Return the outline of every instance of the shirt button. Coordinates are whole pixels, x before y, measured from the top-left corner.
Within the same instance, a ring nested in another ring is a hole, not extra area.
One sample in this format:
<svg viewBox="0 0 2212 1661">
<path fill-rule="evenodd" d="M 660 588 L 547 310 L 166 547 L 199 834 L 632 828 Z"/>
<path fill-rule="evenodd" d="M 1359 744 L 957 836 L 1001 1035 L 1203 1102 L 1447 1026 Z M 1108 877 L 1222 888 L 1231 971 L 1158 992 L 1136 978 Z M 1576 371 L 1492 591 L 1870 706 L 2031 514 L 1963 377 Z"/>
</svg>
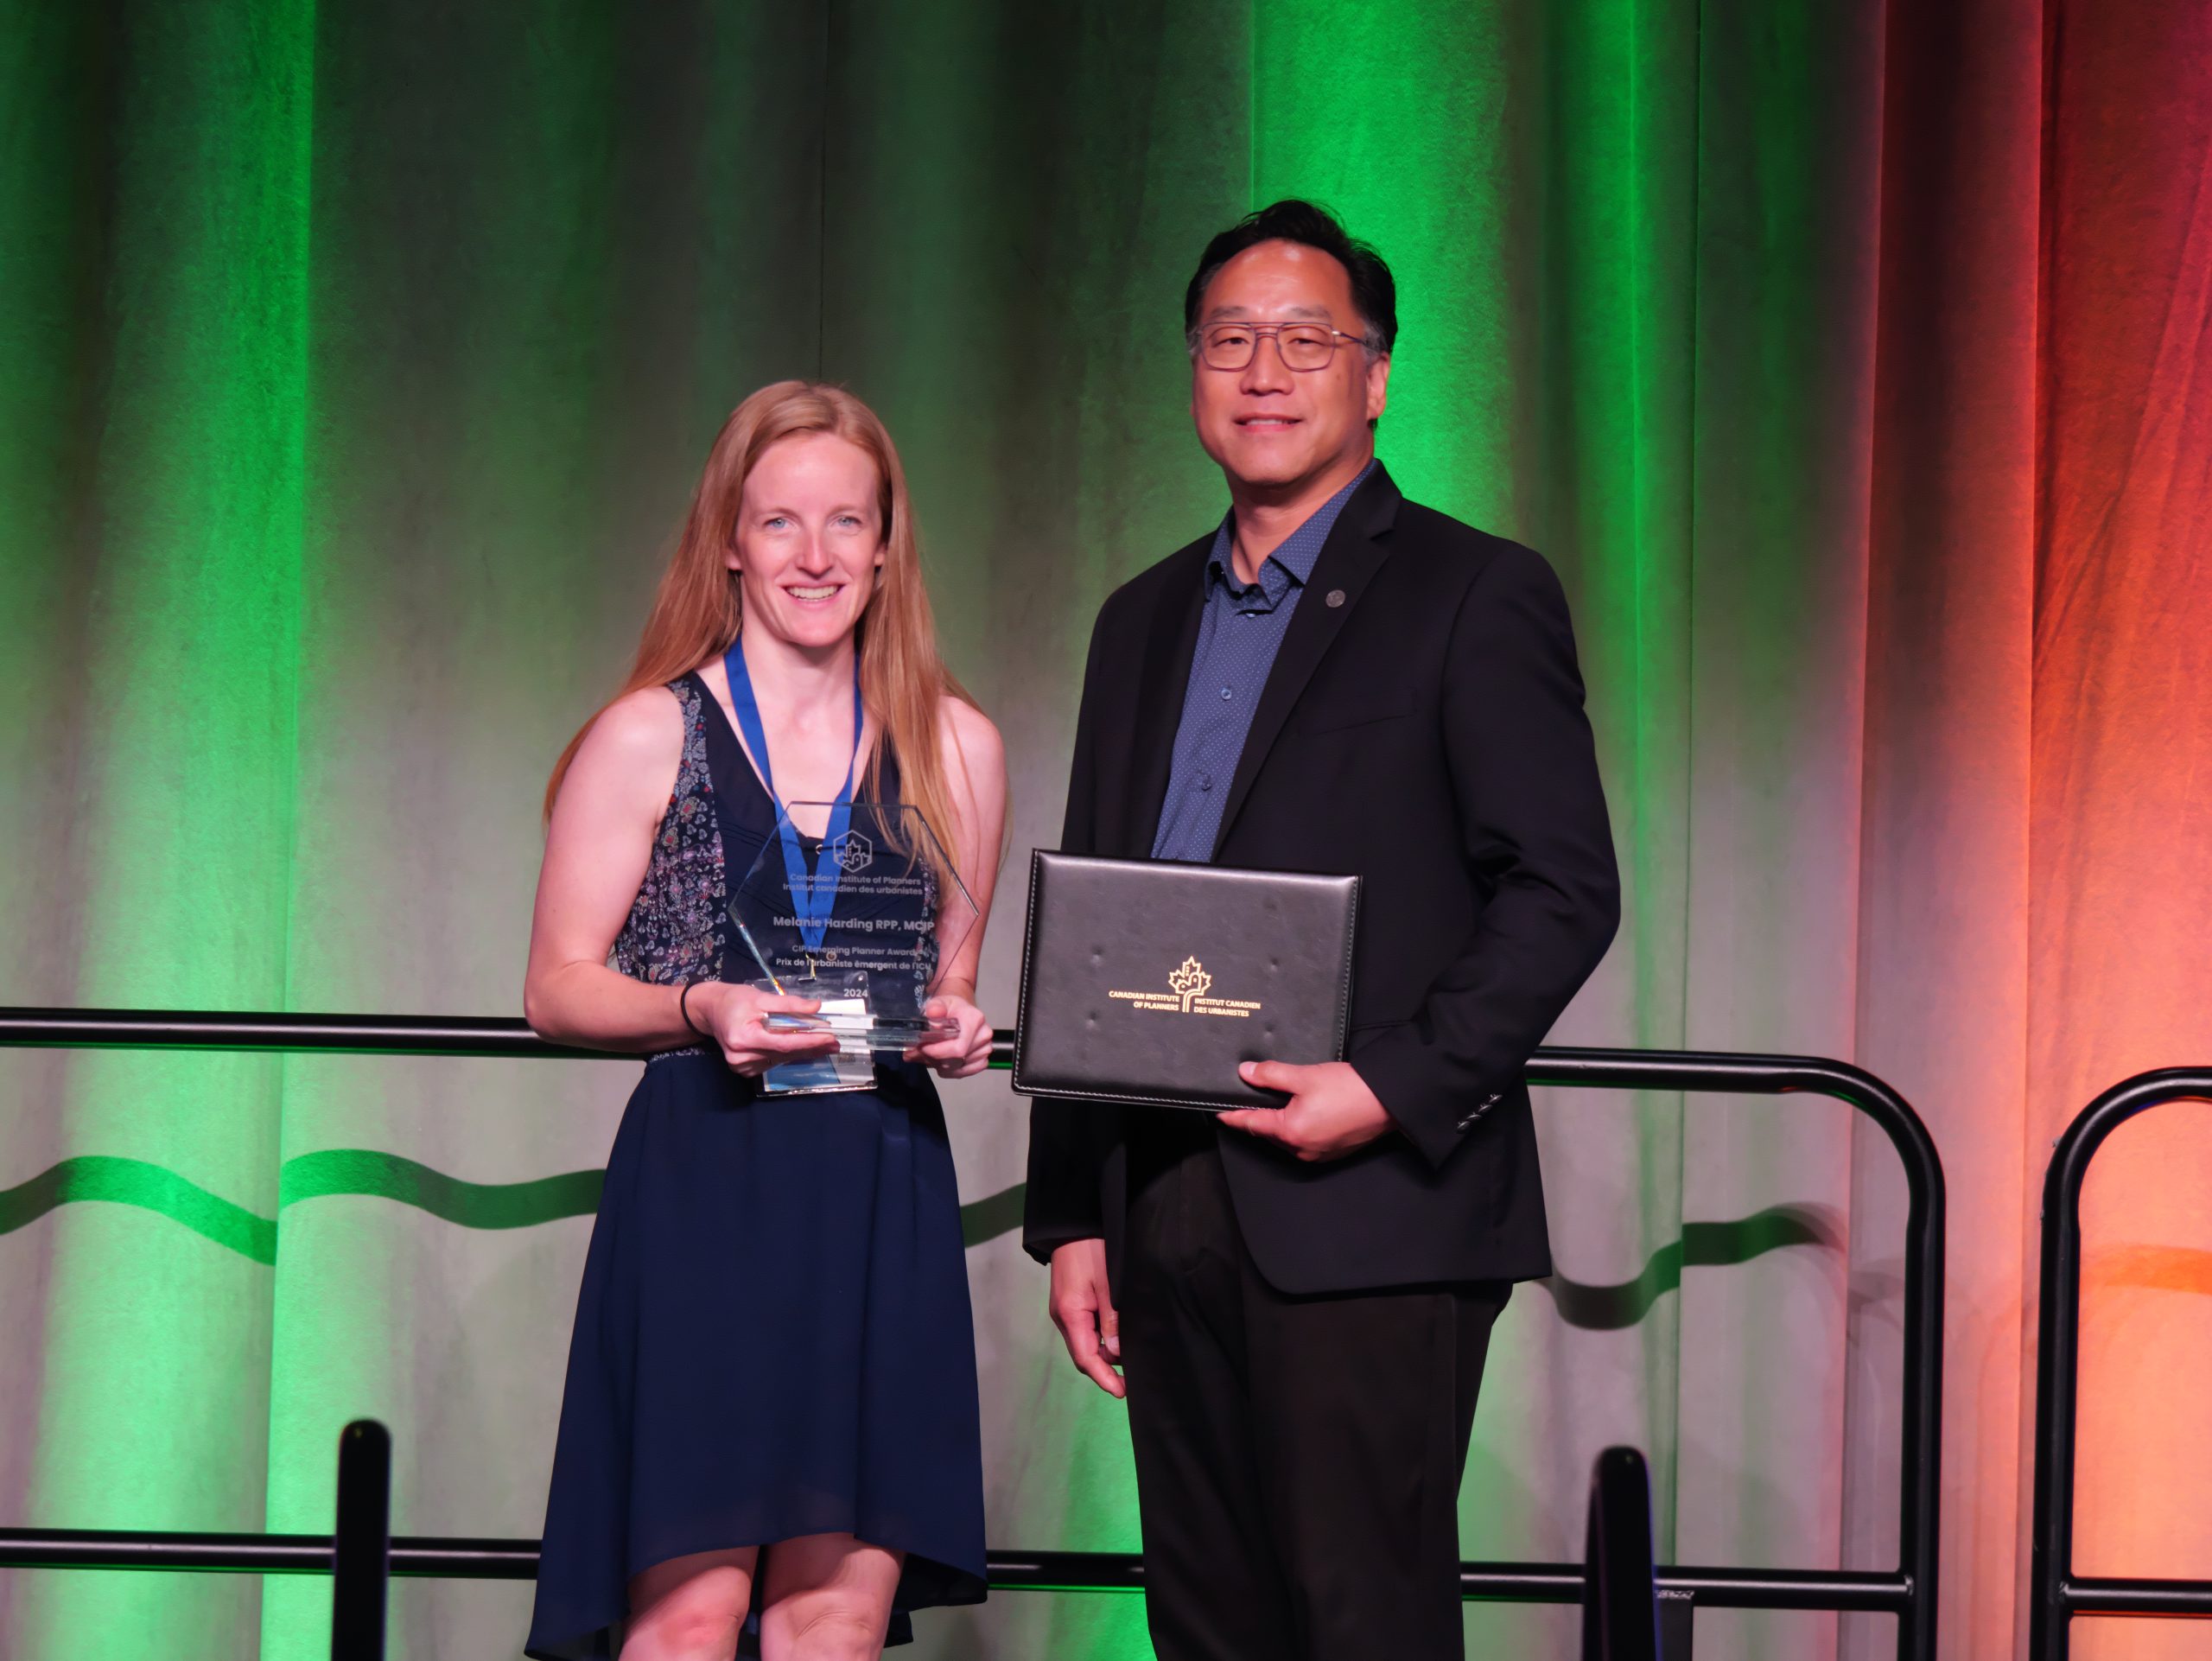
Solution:
<svg viewBox="0 0 2212 1661">
<path fill-rule="evenodd" d="M 1211 790 L 1214 776 L 1209 772 L 1200 773 L 1198 782 L 1201 792 L 1207 792 Z"/>
<path fill-rule="evenodd" d="M 1233 695 L 1231 687 L 1225 685 L 1220 689 L 1220 697 L 1224 702 L 1231 699 Z"/>
</svg>

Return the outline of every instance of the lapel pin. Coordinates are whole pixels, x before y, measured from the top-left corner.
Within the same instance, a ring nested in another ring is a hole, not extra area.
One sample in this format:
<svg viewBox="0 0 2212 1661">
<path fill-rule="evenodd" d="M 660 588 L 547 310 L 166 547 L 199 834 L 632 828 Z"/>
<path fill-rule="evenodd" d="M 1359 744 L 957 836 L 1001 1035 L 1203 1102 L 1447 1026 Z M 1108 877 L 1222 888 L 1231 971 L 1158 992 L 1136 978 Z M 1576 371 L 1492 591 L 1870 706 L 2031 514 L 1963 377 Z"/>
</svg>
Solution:
<svg viewBox="0 0 2212 1661">
<path fill-rule="evenodd" d="M 1341 608 L 1345 602 L 1345 592 L 1340 589 L 1334 589 L 1326 593 L 1325 603 L 1331 608 Z"/>
</svg>

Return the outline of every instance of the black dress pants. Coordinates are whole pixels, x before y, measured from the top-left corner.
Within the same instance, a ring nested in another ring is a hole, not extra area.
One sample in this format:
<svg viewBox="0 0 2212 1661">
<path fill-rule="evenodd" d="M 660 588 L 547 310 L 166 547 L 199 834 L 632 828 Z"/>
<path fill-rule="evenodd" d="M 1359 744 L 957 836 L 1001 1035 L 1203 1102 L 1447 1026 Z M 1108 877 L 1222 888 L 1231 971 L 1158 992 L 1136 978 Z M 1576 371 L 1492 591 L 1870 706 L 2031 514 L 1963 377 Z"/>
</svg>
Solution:
<svg viewBox="0 0 2212 1661">
<path fill-rule="evenodd" d="M 1178 1123 L 1147 1125 L 1133 1138 L 1130 1201 L 1119 1300 L 1121 1344 L 1138 1480 L 1150 1632 L 1159 1661 L 1455 1661 L 1463 1656 L 1456 1499 L 1491 1329 L 1511 1289 L 1502 1282 L 1304 1297 L 1280 1294 L 1260 1276 L 1242 1239 L 1211 1121 L 1177 1114 Z"/>
</svg>

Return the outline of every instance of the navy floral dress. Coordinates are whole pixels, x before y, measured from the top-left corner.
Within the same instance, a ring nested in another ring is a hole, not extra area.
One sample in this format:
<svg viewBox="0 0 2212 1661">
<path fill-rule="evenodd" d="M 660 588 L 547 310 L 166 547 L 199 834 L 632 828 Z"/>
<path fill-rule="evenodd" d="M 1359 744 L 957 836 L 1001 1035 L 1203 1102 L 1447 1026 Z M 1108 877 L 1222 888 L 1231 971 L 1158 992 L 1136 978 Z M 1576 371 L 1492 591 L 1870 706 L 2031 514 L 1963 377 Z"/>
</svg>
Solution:
<svg viewBox="0 0 2212 1661">
<path fill-rule="evenodd" d="M 906 1553 L 890 1641 L 911 1638 L 906 1611 L 984 1597 L 979 1417 L 972 1327 L 955 1175 L 941 1108 L 928 1072 L 914 1066 L 880 1066 L 874 1091 L 768 1098 L 703 1046 L 652 1056 L 617 1131 L 583 1276 L 566 1378 L 528 1655 L 556 1661 L 616 1655 L 632 1577 L 677 1556 L 836 1531 Z M 613 950 L 615 968 L 662 985 L 730 974 L 727 888 L 775 831 L 775 810 L 705 684 L 692 674 L 671 685 L 683 710 L 685 741 L 675 787 L 634 906 Z M 896 798 L 895 768 L 885 766 L 884 795 Z"/>
</svg>

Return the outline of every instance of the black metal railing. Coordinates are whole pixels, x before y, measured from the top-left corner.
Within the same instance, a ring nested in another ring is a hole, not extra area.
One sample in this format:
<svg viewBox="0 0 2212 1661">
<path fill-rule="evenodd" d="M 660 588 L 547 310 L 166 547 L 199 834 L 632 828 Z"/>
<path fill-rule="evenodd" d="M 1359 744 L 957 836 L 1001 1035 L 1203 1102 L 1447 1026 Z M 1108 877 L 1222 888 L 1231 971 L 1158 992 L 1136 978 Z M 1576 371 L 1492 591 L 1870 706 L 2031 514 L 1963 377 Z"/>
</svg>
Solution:
<svg viewBox="0 0 2212 1661">
<path fill-rule="evenodd" d="M 378 1421 L 365 1419 L 350 1422 L 341 1435 L 336 1488 L 335 1530 L 332 1547 L 333 1588 L 332 1661 L 384 1661 L 391 1542 L 389 1531 L 391 1444 L 388 1430 Z"/>
<path fill-rule="evenodd" d="M 1643 1455 L 1632 1447 L 1612 1447 L 1601 1452 L 1592 1468 L 1584 1556 L 1589 1575 L 1583 1603 L 1581 1661 L 1661 1661 L 1649 1475 Z M 1684 1661 L 1669 1653 L 1665 1661 Z"/>
<path fill-rule="evenodd" d="M 1932 1661 L 1936 1617 L 1945 1193 L 1942 1167 L 1928 1130 L 1897 1091 L 1867 1072 L 1833 1060 L 1772 1055 L 1549 1047 L 1536 1052 L 1524 1074 L 1532 1085 L 1757 1095 L 1815 1094 L 1842 1102 L 1873 1121 L 1896 1149 L 1908 1182 L 1898 1506 L 1899 1566 L 1889 1572 L 1669 1566 L 1657 1571 L 1656 1588 L 1681 1621 L 1696 1607 L 1889 1613 L 1897 1618 L 1897 1661 Z M 548 1043 L 515 1019 L 0 1008 L 0 1047 L 84 1047 L 621 1059 Z M 100 1568 L 274 1573 L 329 1573 L 330 1541 L 320 1537 L 0 1528 L 0 1567 Z M 1141 1558 L 1129 1554 L 994 1550 L 986 1556 L 990 1585 L 1006 1590 L 1136 1591 L 1143 1588 Z M 390 1573 L 403 1576 L 530 1579 L 537 1568 L 536 1541 L 400 1537 L 391 1542 Z M 1578 1604 L 1586 1592 L 1583 1564 L 1471 1561 L 1461 1565 L 1461 1595 L 1471 1601 Z M 1010 1066 L 1013 1034 L 996 1033 L 992 1066 Z"/>
<path fill-rule="evenodd" d="M 2090 1163 L 2113 1131 L 2143 1111 L 2175 1099 L 2212 1098 L 2212 1068 L 2176 1068 L 2139 1074 L 2106 1090 L 2075 1119 L 2056 1145 L 2044 1181 L 2041 1226 L 2033 1521 L 2030 1573 L 2030 1661 L 2068 1661 L 2072 1618 L 2079 1614 L 2212 1619 L 2212 1581 L 2076 1576 L 2072 1569 L 2082 1276 L 2081 1200 Z"/>
</svg>

